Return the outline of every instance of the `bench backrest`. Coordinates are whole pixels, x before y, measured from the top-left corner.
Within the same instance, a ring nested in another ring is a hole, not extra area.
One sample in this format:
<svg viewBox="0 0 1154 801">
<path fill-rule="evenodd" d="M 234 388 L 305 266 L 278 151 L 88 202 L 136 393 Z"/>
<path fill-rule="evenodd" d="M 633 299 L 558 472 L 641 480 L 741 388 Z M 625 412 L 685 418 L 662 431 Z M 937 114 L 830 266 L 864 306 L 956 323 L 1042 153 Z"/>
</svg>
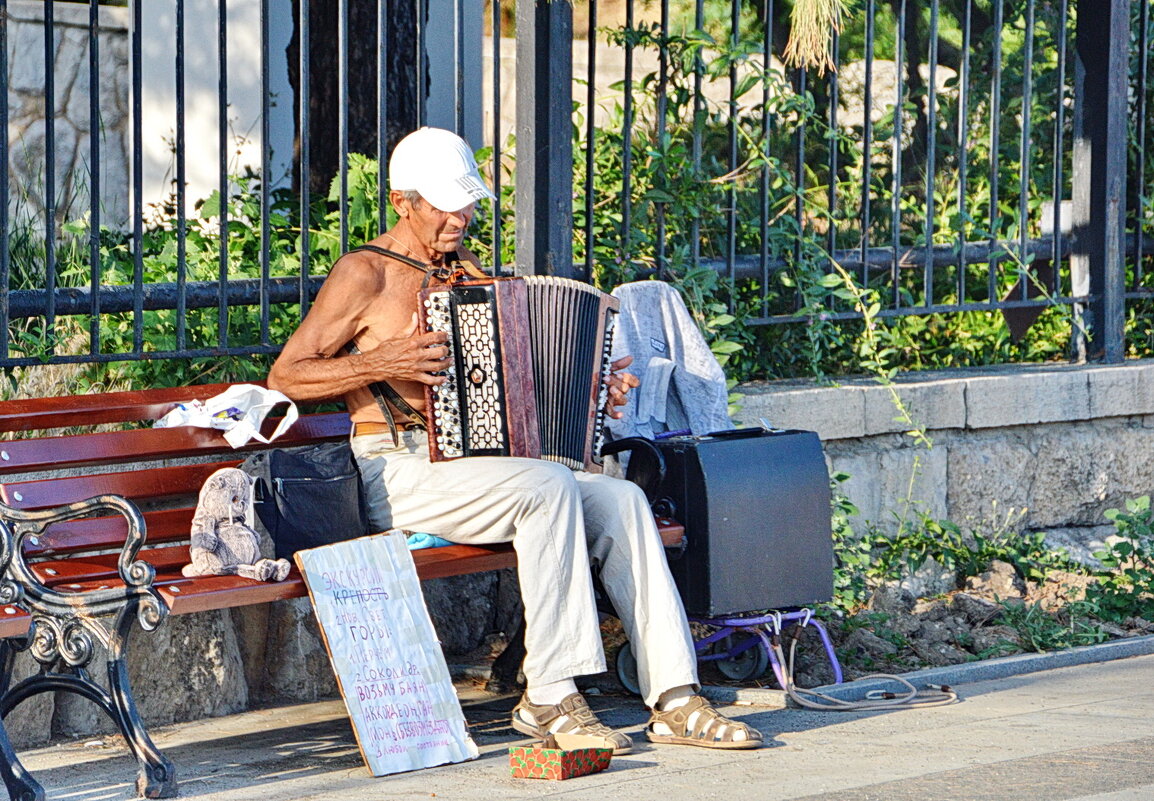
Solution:
<svg viewBox="0 0 1154 801">
<path fill-rule="evenodd" d="M 178 403 L 209 398 L 224 391 L 228 385 L 216 384 L 161 390 L 0 402 L 0 431 L 49 431 L 48 435 L 0 442 L 0 481 L 12 476 L 0 486 L 0 498 L 10 506 L 23 509 L 54 507 L 105 494 L 121 495 L 135 502 L 145 515 L 150 548 L 187 540 L 198 493 L 205 479 L 218 468 L 233 466 L 254 450 L 341 439 L 349 433 L 347 413 L 333 412 L 301 415 L 296 424 L 270 446 L 255 442 L 235 451 L 216 430 L 184 426 L 157 430 L 149 427 Z M 57 524 L 35 541 L 25 540 L 24 551 L 28 558 L 119 547 L 128 531 L 122 518 L 94 518 Z M 136 423 L 142 428 L 91 433 L 51 434 L 52 429 L 87 428 L 110 423 Z M 266 420 L 265 434 L 274 429 L 276 420 Z M 31 472 L 46 473 L 32 479 L 18 475 Z M 187 461 L 194 456 L 196 464 L 170 464 L 175 460 Z M 141 463 L 156 463 L 145 469 L 138 469 Z"/>
</svg>

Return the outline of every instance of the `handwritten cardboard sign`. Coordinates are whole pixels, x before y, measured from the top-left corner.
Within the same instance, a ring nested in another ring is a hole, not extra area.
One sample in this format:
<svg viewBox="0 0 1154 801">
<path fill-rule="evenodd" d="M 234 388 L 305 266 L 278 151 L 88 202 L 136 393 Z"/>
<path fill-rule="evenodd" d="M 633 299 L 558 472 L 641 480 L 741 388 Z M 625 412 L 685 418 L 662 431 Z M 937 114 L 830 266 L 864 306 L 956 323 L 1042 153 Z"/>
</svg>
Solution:
<svg viewBox="0 0 1154 801">
<path fill-rule="evenodd" d="M 469 732 L 425 604 L 416 569 L 403 534 L 379 534 L 295 553 L 295 559 L 307 583 L 312 604 L 365 761 L 374 777 L 476 758 L 479 752 Z"/>
</svg>

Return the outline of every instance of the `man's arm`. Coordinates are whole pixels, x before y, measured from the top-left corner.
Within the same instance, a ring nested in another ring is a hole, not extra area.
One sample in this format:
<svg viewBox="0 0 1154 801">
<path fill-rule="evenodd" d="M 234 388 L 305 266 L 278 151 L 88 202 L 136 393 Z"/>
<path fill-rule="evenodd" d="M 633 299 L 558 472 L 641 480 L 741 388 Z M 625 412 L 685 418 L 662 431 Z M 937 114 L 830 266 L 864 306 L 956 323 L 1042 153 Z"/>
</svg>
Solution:
<svg viewBox="0 0 1154 801">
<path fill-rule="evenodd" d="M 430 374 L 445 367 L 448 350 L 444 333 L 417 334 L 415 315 L 410 326 L 366 352 L 353 355 L 340 354 L 341 349 L 365 329 L 369 305 L 384 293 L 384 274 L 363 259 L 345 258 L 335 265 L 304 320 L 288 341 L 270 371 L 267 385 L 300 402 L 333 398 L 377 381 L 393 379 L 415 381 L 432 385 L 442 383 L 444 378 Z"/>
</svg>

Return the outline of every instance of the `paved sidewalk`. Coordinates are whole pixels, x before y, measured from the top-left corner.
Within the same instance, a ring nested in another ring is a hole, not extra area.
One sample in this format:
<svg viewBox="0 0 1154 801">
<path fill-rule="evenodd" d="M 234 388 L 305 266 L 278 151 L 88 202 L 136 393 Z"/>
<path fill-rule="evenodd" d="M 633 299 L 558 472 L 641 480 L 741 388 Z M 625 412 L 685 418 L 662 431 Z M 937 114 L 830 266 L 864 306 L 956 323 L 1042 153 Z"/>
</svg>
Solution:
<svg viewBox="0 0 1154 801">
<path fill-rule="evenodd" d="M 769 746 L 754 752 L 720 752 L 694 748 L 650 746 L 639 733 L 648 715 L 638 700 L 605 696 L 590 699 L 605 721 L 633 733 L 638 744 L 633 754 L 616 758 L 606 772 L 565 782 L 511 779 L 505 753 L 508 744 L 526 741 L 506 726 L 514 700 L 464 692 L 464 708 L 483 756 L 474 762 L 373 779 L 363 766 L 340 701 L 305 704 L 157 729 L 156 740 L 178 767 L 182 797 L 212 801 L 435 798 L 468 801 L 541 798 L 557 795 L 576 801 L 707 799 L 841 801 L 952 801 L 998 799 L 1021 801 L 1136 801 L 1154 798 L 1154 656 L 1139 656 L 959 685 L 961 703 L 947 707 L 879 713 L 818 712 L 740 704 L 725 710 L 765 731 Z M 22 757 L 53 798 L 86 801 L 132 798 L 135 767 L 122 748 L 78 742 L 22 752 Z"/>
</svg>

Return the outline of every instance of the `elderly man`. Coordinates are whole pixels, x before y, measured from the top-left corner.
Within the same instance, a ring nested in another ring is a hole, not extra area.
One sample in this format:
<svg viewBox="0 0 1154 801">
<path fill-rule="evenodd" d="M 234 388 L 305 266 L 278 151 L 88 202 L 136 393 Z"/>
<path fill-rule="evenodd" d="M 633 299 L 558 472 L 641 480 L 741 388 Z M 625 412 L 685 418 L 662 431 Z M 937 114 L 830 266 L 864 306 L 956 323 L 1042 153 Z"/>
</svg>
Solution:
<svg viewBox="0 0 1154 801">
<path fill-rule="evenodd" d="M 595 565 L 636 652 L 640 687 L 652 714 L 646 733 L 651 742 L 749 749 L 761 744 L 760 732 L 721 716 L 699 695 L 694 650 L 683 608 L 669 572 L 657 530 L 643 493 L 629 482 L 598 474 L 578 472 L 548 461 L 508 457 L 475 457 L 430 463 L 425 425 L 424 388 L 444 381 L 436 373 L 447 366 L 446 334 L 417 331 L 417 293 L 423 286 L 446 280 L 454 267 L 479 274 L 474 256 L 461 247 L 477 201 L 492 197 L 465 142 L 449 131 L 422 127 L 396 145 L 389 164 L 390 196 L 398 222 L 363 248 L 349 252 L 335 264 L 304 321 L 288 341 L 269 374 L 269 386 L 301 402 L 343 396 L 353 422 L 352 447 L 364 480 L 372 524 L 379 530 L 395 527 L 435 534 L 457 543 L 514 543 L 526 621 L 525 695 L 513 711 L 513 728 L 540 738 L 551 732 L 582 733 L 606 738 L 618 754 L 631 750 L 631 738 L 600 723 L 576 689 L 574 677 L 606 670 L 589 567 Z M 637 378 L 619 371 L 630 363 L 628 358 L 615 363 L 608 404 L 614 417 Z"/>
</svg>

